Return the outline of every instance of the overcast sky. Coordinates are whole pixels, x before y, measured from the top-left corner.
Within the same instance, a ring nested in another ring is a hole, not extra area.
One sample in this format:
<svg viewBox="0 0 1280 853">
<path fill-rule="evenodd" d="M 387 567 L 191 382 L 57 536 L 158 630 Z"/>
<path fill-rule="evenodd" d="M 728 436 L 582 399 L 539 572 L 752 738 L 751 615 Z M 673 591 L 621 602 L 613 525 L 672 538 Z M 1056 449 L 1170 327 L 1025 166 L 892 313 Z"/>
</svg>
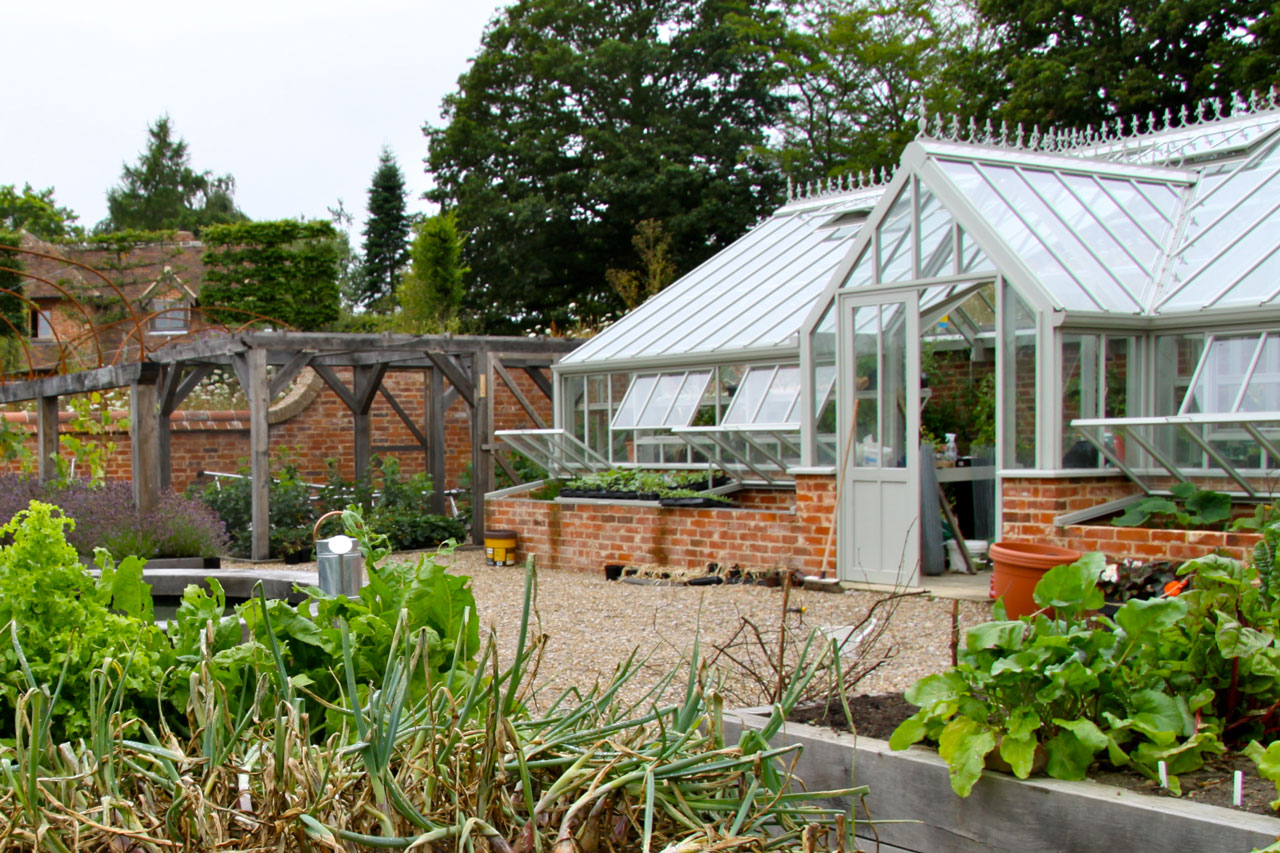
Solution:
<svg viewBox="0 0 1280 853">
<path fill-rule="evenodd" d="M 494 14 L 500 0 L 218 0 L 212 3 L 161 2 L 157 0 L 6 2 L 0 37 L 7 74 L 0 107 L 0 183 L 56 188 L 56 201 L 75 210 L 87 228 L 106 216 L 105 191 L 119 181 L 123 162 L 134 163 L 145 144 L 147 125 L 166 112 L 188 145 L 193 168 L 236 177 L 238 206 L 253 219 L 324 216 L 340 197 L 358 221 L 352 230 L 357 244 L 364 219 L 368 188 L 382 145 L 391 147 L 406 177 L 410 211 L 430 209 L 418 198 L 428 185 L 422 162 L 427 152 L 421 125 L 439 122 L 439 105 L 477 51 L 484 26 Z"/>
</svg>

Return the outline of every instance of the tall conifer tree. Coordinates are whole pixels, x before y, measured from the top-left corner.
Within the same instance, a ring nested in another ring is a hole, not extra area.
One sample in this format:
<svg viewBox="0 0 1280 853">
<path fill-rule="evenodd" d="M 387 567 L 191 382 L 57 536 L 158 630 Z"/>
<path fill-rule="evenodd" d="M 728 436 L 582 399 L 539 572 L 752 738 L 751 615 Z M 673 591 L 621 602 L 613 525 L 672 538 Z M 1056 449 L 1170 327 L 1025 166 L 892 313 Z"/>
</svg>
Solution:
<svg viewBox="0 0 1280 853">
<path fill-rule="evenodd" d="M 393 296 L 403 268 L 408 258 L 409 221 L 406 212 L 406 191 L 404 177 L 391 151 L 384 147 L 369 190 L 368 215 L 364 230 L 364 279 L 361 301 L 363 305 L 384 313 L 392 309 Z"/>
</svg>

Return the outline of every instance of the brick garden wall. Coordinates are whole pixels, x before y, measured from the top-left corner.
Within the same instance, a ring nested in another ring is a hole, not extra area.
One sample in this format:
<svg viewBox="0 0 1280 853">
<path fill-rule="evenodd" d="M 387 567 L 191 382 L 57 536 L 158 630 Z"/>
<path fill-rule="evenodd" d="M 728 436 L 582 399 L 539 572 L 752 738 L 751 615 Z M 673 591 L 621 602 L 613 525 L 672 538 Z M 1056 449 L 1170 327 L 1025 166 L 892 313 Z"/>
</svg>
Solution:
<svg viewBox="0 0 1280 853">
<path fill-rule="evenodd" d="M 304 479 L 320 483 L 326 475 L 326 458 L 337 458 L 343 477 L 354 477 L 353 416 L 327 385 L 298 414 L 270 426 L 270 446 L 273 469 L 283 458 L 295 460 Z M 234 473 L 247 458 L 249 437 L 248 411 L 177 411 L 171 419 L 172 486 L 181 491 L 203 470 Z M 397 457 L 406 475 L 425 470 L 425 458 L 421 451 L 382 451 L 380 446 L 415 444 L 415 439 L 385 399 L 378 394 L 372 409 L 372 442 L 375 452 Z M 457 400 L 446 413 L 446 483 L 436 487 L 451 488 L 458 486 L 470 462 L 470 414 L 465 402 Z M 425 380 L 422 371 L 399 371 L 387 373 L 383 382 L 408 414 L 424 425 Z M 501 380 L 494 382 L 494 421 L 496 429 L 533 427 L 533 423 Z M 131 460 L 127 416 L 121 412 L 118 427 L 107 437 L 118 445 L 108 461 L 108 479 L 131 479 Z M 544 418 L 551 422 L 551 403 L 523 371 L 513 373 L 515 381 Z M 36 415 L 32 412 L 7 412 L 4 417 L 31 432 L 27 445 L 34 453 Z M 60 412 L 61 432 L 69 432 L 70 412 Z M 350 369 L 339 369 L 337 374 L 350 383 Z"/>
<path fill-rule="evenodd" d="M 738 499 L 741 505 L 733 508 L 691 509 L 614 504 L 537 501 L 517 495 L 487 502 L 486 529 L 514 529 L 519 534 L 518 560 L 533 554 L 542 565 L 596 572 L 606 563 L 654 563 L 684 568 L 701 566 L 710 561 L 756 566 L 793 568 L 816 572 L 822 568 L 825 542 L 834 520 L 834 476 L 798 476 L 795 490 L 745 490 Z M 834 538 L 828 568 L 835 570 Z"/>
<path fill-rule="evenodd" d="M 1060 515 L 1139 493 L 1137 487 L 1122 477 L 1018 478 L 1005 476 L 1003 483 L 1003 537 L 1005 541 L 1050 544 L 1082 551 L 1102 551 L 1109 559 L 1134 558 L 1146 560 L 1163 559 L 1183 561 L 1200 557 L 1220 550 L 1238 559 L 1247 560 L 1260 536 L 1251 532 L 1195 531 L 1117 527 L 1107 523 L 1055 526 L 1053 520 Z"/>
</svg>

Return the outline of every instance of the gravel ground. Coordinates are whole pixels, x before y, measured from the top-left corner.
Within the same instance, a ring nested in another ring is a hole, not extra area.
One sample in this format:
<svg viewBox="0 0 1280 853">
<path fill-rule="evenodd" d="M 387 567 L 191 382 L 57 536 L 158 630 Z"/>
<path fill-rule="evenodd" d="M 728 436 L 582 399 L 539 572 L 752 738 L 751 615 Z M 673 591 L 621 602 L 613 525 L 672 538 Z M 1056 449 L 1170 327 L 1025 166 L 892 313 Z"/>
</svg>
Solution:
<svg viewBox="0 0 1280 853">
<path fill-rule="evenodd" d="M 755 586 L 725 585 L 700 587 L 643 585 L 605 580 L 602 574 L 544 568 L 538 570 L 536 607 L 540 631 L 548 637 L 537 677 L 542 702 L 570 686 L 586 687 L 611 677 L 617 665 L 635 650 L 646 660 L 621 694 L 635 700 L 690 655 L 697 636 L 704 659 L 721 652 L 718 663 L 723 679 L 722 691 L 731 706 L 760 704 L 769 698 L 759 679 L 772 686 L 775 677 L 767 674 L 776 655 L 783 600 L 782 590 Z M 884 635 L 861 646 L 862 663 L 890 654 L 883 664 L 859 681 L 855 692 L 867 693 L 903 690 L 922 675 L 940 671 L 950 664 L 952 601 L 915 595 L 897 599 L 888 618 L 877 619 Z M 486 567 L 482 550 L 457 552 L 454 572 L 470 575 L 483 626 L 494 628 L 502 660 L 512 656 L 521 618 L 524 569 L 516 567 Z M 792 589 L 786 621 L 791 636 L 803 638 L 813 629 L 856 624 L 883 594 L 857 591 L 838 594 Z M 985 603 L 961 601 L 957 610 L 962 629 L 989 619 L 991 607 Z M 738 633 L 746 619 L 758 629 L 762 643 Z M 845 671 L 858 667 L 858 659 L 844 662 Z M 788 644 L 789 658 L 798 651 L 795 640 Z M 678 692 L 672 687 L 665 698 L 671 700 Z"/>
</svg>

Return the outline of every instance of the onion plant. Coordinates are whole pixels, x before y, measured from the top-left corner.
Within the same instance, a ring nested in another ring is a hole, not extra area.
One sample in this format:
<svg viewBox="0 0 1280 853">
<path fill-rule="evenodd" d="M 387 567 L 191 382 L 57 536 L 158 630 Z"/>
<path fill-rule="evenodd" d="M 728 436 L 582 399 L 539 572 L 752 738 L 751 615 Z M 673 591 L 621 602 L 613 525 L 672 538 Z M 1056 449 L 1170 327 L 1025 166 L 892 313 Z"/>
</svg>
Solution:
<svg viewBox="0 0 1280 853">
<path fill-rule="evenodd" d="M 215 625 L 210 619 L 201 641 L 201 660 L 188 669 L 185 714 L 178 720 L 160 712 L 157 725 L 139 718 L 122 699 L 131 661 L 105 658 L 89 678 L 88 735 L 57 743 L 47 722 L 56 704 L 74 701 L 55 685 L 38 684 L 30 675 L 14 716 L 15 740 L 0 747 L 0 849 L 69 851 L 268 850 L 394 850 L 546 853 L 853 850 L 852 813 L 814 803 L 862 795 L 864 788 L 806 792 L 789 771 L 799 747 L 773 746 L 786 715 L 831 653 L 824 642 L 808 645 L 766 728 L 726 740 L 715 673 L 697 655 L 657 681 L 640 701 L 622 701 L 623 688 L 643 671 L 635 655 L 620 663 L 609 682 L 535 698 L 541 639 L 527 637 L 537 573 L 526 568 L 524 616 L 515 659 L 500 663 L 496 638 L 491 632 L 471 662 L 456 654 L 445 671 L 434 665 L 433 645 L 444 640 L 401 611 L 379 680 L 359 680 L 353 631 L 340 618 L 342 687 L 336 700 L 308 694 L 310 679 L 297 679 L 274 640 L 267 655 L 254 656 L 254 676 L 233 684 L 217 677 Z M 657 700 L 678 677 L 683 685 L 679 703 L 660 706 Z M 477 616 L 471 612 L 451 642 L 458 649 Z M 3 636 L 22 660 L 19 633 L 6 630 Z"/>
</svg>

